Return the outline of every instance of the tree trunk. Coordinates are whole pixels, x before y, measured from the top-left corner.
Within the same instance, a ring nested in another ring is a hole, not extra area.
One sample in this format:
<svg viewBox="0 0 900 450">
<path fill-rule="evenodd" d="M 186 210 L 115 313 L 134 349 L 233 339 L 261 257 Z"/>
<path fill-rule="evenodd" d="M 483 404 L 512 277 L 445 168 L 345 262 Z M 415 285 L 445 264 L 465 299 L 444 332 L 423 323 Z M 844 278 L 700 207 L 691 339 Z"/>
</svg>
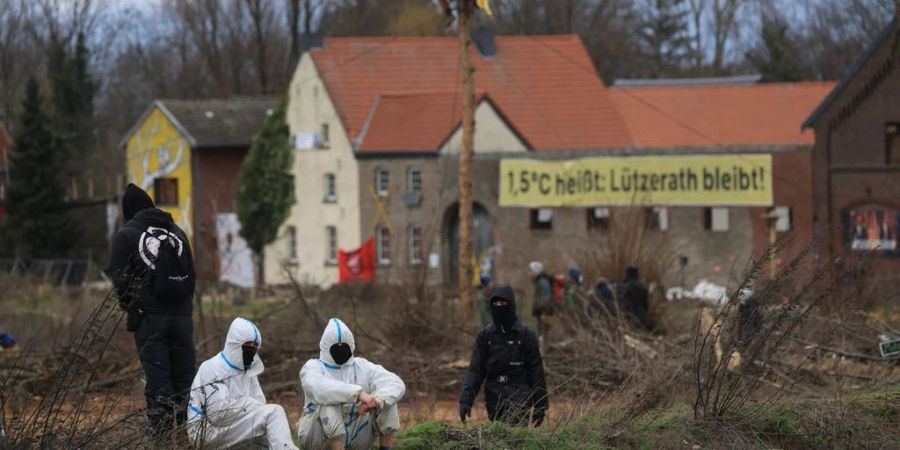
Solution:
<svg viewBox="0 0 900 450">
<path fill-rule="evenodd" d="M 471 6 L 469 1 L 457 1 L 458 34 L 459 42 L 459 60 L 463 86 L 462 94 L 463 100 L 462 122 L 463 126 L 462 144 L 459 155 L 459 175 L 458 179 L 459 201 L 459 235 L 458 258 L 458 285 L 460 304 L 464 318 L 470 317 L 471 311 L 472 250 L 471 244 L 472 204 L 472 164 L 474 149 L 474 130 L 475 126 L 474 113 L 474 70 L 469 52 L 471 41 L 469 33 L 469 17 L 471 13 Z"/>
</svg>

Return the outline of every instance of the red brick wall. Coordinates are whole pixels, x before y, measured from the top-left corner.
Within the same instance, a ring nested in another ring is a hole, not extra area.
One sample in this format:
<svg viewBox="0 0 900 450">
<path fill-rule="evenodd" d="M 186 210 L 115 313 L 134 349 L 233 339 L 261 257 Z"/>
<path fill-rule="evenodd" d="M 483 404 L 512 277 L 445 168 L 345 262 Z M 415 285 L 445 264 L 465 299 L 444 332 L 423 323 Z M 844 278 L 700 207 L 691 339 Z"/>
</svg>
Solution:
<svg viewBox="0 0 900 450">
<path fill-rule="evenodd" d="M 249 149 L 243 148 L 212 148 L 193 151 L 193 170 L 194 190 L 193 194 L 195 262 L 199 278 L 204 281 L 214 281 L 218 279 L 218 265 L 215 221 L 216 213 L 235 212 L 235 201 L 241 162 Z"/>
<path fill-rule="evenodd" d="M 788 240 L 784 249 L 778 254 L 778 259 L 789 260 L 813 240 L 813 196 L 812 153 L 811 149 L 801 151 L 783 152 L 773 153 L 773 199 L 774 206 L 783 206 L 790 207 L 792 211 L 792 236 Z M 759 254 L 767 249 L 769 245 L 769 232 L 767 222 L 763 217 L 769 208 L 751 208 L 750 212 L 753 225 L 753 233 L 754 253 Z"/>
<path fill-rule="evenodd" d="M 816 216 L 823 231 L 830 230 L 830 239 L 825 256 L 846 251 L 841 216 L 848 209 L 865 205 L 876 205 L 900 209 L 900 166 L 887 166 L 885 152 L 885 124 L 900 122 L 900 104 L 896 100 L 900 94 L 900 72 L 895 65 L 885 65 L 890 55 L 892 39 L 888 39 L 874 54 L 815 123 L 816 141 L 814 152 L 814 176 Z M 900 267 L 900 258 L 885 258 L 881 268 L 895 273 Z"/>
</svg>

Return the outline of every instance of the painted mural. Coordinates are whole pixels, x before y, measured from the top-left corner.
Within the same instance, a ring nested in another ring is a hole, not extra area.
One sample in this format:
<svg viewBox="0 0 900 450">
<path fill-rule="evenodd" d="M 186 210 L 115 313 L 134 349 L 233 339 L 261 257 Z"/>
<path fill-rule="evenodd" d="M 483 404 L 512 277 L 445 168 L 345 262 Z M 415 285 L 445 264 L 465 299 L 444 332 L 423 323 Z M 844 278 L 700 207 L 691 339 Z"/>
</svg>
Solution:
<svg viewBox="0 0 900 450">
<path fill-rule="evenodd" d="M 190 162 L 190 147 L 188 141 L 180 134 L 175 126 L 158 107 L 154 107 L 130 138 L 126 146 L 127 168 L 129 181 L 139 186 L 155 198 L 154 187 L 154 180 L 158 178 L 177 178 L 178 192 L 177 206 L 161 206 L 160 208 L 170 213 L 178 226 L 184 230 L 188 237 L 192 238 L 192 184 Z"/>
<path fill-rule="evenodd" d="M 217 244 L 219 259 L 219 280 L 238 286 L 247 288 L 255 286 L 255 278 L 252 252 L 247 245 L 245 240 L 240 236 L 240 223 L 235 213 L 221 213 L 216 215 Z"/>
</svg>

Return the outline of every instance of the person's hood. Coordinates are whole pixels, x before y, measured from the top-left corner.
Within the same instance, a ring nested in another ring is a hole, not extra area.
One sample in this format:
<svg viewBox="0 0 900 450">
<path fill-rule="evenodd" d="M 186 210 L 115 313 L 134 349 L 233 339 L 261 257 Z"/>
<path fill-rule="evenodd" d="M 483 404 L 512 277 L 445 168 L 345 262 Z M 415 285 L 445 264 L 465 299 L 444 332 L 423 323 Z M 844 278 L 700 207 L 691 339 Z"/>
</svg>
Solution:
<svg viewBox="0 0 900 450">
<path fill-rule="evenodd" d="M 573 266 L 569 268 L 569 277 L 573 280 L 579 284 L 581 284 L 582 280 L 582 273 L 581 269 L 577 266 Z"/>
<path fill-rule="evenodd" d="M 752 282 L 748 282 L 743 285 L 739 290 L 738 297 L 741 302 L 746 302 L 752 299 L 755 293 L 754 286 Z"/>
<path fill-rule="evenodd" d="M 347 366 L 352 364 L 355 357 L 356 350 L 354 337 L 348 326 L 338 318 L 331 318 L 328 322 L 320 340 L 320 355 L 319 359 L 330 368 L 339 368 L 340 366 L 336 364 L 331 355 L 330 350 L 333 345 L 341 342 L 348 343 L 354 355 L 342 366 Z"/>
<path fill-rule="evenodd" d="M 532 275 L 533 276 L 537 276 L 544 272 L 544 264 L 538 261 L 533 261 L 529 263 L 529 270 Z"/>
<path fill-rule="evenodd" d="M 130 183 L 126 188 L 122 198 L 122 207 L 124 218 L 126 222 L 134 218 L 137 213 L 144 210 L 155 208 L 154 202 L 148 194 L 144 190 L 132 183 Z"/>
<path fill-rule="evenodd" d="M 244 372 L 249 376 L 257 376 L 264 371 L 264 366 L 257 351 L 250 368 L 245 372 L 243 369 L 243 353 L 241 347 L 246 342 L 256 342 L 261 347 L 262 338 L 258 328 L 250 321 L 246 319 L 238 317 L 232 321 L 226 339 L 225 346 L 219 357 L 232 371 Z"/>
<path fill-rule="evenodd" d="M 504 333 L 511 329 L 518 320 L 516 309 L 516 303 L 514 291 L 510 286 L 501 286 L 493 289 L 491 297 L 491 313 L 494 325 Z M 509 305 L 499 308 L 493 305 L 493 300 L 498 298 L 506 300 Z"/>
<path fill-rule="evenodd" d="M 635 281 L 639 280 L 639 270 L 637 267 L 633 266 L 628 266 L 625 271 L 625 279 L 629 281 Z"/>
<path fill-rule="evenodd" d="M 162 210 L 155 208 L 140 210 L 131 220 L 133 220 L 146 227 L 158 227 L 168 229 L 174 222 L 171 214 Z"/>
</svg>

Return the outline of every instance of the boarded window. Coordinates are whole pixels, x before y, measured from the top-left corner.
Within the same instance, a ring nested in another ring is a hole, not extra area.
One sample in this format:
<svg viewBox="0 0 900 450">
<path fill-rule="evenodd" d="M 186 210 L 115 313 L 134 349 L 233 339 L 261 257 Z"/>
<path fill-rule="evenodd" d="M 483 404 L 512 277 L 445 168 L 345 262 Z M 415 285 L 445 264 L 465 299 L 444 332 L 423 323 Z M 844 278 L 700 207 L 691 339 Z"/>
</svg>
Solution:
<svg viewBox="0 0 900 450">
<path fill-rule="evenodd" d="M 178 178 L 158 178 L 154 180 L 154 188 L 155 202 L 157 206 L 178 206 Z"/>
</svg>

